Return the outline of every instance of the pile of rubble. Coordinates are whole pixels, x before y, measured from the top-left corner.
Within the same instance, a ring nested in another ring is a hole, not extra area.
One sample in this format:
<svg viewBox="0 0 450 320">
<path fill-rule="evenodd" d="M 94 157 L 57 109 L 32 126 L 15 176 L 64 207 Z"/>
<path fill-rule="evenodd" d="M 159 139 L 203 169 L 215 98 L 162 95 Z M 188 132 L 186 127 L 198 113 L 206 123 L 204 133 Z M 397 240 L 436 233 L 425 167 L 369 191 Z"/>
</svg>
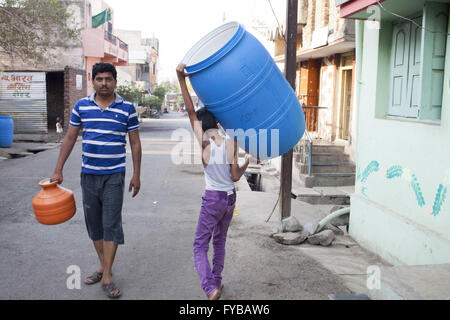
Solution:
<svg viewBox="0 0 450 320">
<path fill-rule="evenodd" d="M 338 235 L 344 235 L 344 231 L 340 227 L 345 226 L 348 233 L 349 217 L 349 212 L 333 219 L 320 230 L 319 227 L 320 220 L 309 222 L 302 226 L 295 217 L 292 216 L 288 218 L 283 219 L 281 225 L 281 229 L 270 235 L 276 242 L 287 245 L 297 245 L 306 242 L 313 245 L 318 245 L 327 246 L 331 245 L 337 234 Z M 345 207 L 340 206 L 336 206 L 331 209 L 330 214 Z"/>
</svg>

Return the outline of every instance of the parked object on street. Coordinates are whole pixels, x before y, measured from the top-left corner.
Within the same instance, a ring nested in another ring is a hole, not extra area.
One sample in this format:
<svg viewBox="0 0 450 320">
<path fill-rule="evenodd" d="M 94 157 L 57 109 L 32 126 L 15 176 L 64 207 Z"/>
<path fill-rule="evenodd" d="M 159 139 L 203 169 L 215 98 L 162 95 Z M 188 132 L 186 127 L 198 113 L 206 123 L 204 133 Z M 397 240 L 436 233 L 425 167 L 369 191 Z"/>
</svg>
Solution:
<svg viewBox="0 0 450 320">
<path fill-rule="evenodd" d="M 33 209 L 37 220 L 42 224 L 49 225 L 54 225 L 62 223 L 72 218 L 76 211 L 76 204 L 72 191 L 57 185 L 59 181 L 52 181 L 48 178 L 39 181 L 39 185 L 43 188 L 35 197 L 32 202 Z"/>
<path fill-rule="evenodd" d="M 221 124 L 224 129 L 242 129 L 246 133 L 237 135 L 240 146 L 252 155 L 260 159 L 267 159 L 277 157 L 293 148 L 303 135 L 305 127 L 304 116 L 298 100 L 293 90 L 263 45 L 238 22 L 230 22 L 217 28 L 205 36 L 191 48 L 182 61 L 190 78 L 190 82 L 198 97 Z"/>
<path fill-rule="evenodd" d="M 153 118 L 159 119 L 161 115 L 159 111 L 160 110 L 154 109 L 150 109 L 150 117 Z"/>
<path fill-rule="evenodd" d="M 6 148 L 11 146 L 13 142 L 13 137 L 14 123 L 12 117 L 8 115 L 0 115 L 0 147 Z"/>
</svg>

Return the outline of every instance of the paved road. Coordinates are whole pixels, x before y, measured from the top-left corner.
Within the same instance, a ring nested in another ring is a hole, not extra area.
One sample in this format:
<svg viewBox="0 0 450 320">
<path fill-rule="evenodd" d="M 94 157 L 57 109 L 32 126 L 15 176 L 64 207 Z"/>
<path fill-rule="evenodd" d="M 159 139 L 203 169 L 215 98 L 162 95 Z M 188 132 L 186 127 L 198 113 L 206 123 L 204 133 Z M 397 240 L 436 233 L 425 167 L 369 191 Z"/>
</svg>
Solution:
<svg viewBox="0 0 450 320">
<path fill-rule="evenodd" d="M 123 293 L 123 299 L 205 299 L 193 262 L 192 244 L 204 185 L 201 164 L 174 164 L 171 155 L 176 148 L 189 146 L 176 141 L 180 134 L 190 132 L 188 118 L 180 114 L 166 114 L 160 119 L 147 119 L 142 123 L 140 132 L 143 149 L 142 176 L 142 190 L 134 200 L 126 190 L 123 214 L 125 245 L 119 247 L 113 271 L 114 280 Z M 68 266 L 79 266 L 82 280 L 97 268 L 97 258 L 85 228 L 81 202 L 79 179 L 81 160 L 81 142 L 78 142 L 65 166 L 63 186 L 73 191 L 77 202 L 77 213 L 70 221 L 56 226 L 45 226 L 36 222 L 30 201 L 39 191 L 38 181 L 51 175 L 59 152 L 58 148 L 20 159 L 7 160 L 0 163 L 0 299 L 107 299 L 99 285 L 87 286 L 82 283 L 80 289 L 67 289 Z M 311 259 L 288 247 L 278 245 L 256 226 L 245 225 L 244 220 L 234 219 L 230 228 L 224 277 L 226 288 L 223 299 L 326 299 L 329 293 L 348 292 L 339 280 Z M 128 151 L 126 184 L 130 180 L 132 169 L 131 155 Z"/>
</svg>

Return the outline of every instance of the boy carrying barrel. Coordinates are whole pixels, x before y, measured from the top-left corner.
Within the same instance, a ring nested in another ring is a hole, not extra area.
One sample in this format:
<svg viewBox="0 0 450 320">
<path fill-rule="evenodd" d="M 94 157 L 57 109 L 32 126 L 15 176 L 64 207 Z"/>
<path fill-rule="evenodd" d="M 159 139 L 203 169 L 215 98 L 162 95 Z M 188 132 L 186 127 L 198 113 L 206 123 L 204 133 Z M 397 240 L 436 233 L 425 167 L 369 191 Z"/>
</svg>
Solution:
<svg viewBox="0 0 450 320">
<path fill-rule="evenodd" d="M 249 164 L 249 159 L 246 155 L 244 166 L 238 167 L 238 146 L 236 141 L 219 134 L 218 122 L 205 106 L 195 112 L 193 103 L 187 88 L 185 78 L 185 64 L 179 64 L 176 70 L 187 112 L 195 135 L 202 148 L 202 161 L 205 179 L 205 192 L 203 198 L 193 246 L 194 256 L 194 262 L 201 281 L 201 285 L 209 300 L 219 300 L 223 287 L 221 275 L 224 267 L 226 235 L 232 218 L 236 200 L 236 193 L 234 182 L 238 181 L 245 172 Z M 207 254 L 211 237 L 213 245 L 212 270 L 208 259 Z"/>
</svg>

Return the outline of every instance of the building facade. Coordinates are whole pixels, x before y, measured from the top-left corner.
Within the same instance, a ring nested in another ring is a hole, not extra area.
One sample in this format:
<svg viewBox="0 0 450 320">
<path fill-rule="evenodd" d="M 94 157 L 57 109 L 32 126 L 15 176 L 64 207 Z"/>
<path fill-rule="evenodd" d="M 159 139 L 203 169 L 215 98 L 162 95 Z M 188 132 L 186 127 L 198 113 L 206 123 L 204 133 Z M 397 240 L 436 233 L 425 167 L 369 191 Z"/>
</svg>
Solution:
<svg viewBox="0 0 450 320">
<path fill-rule="evenodd" d="M 142 38 L 142 31 L 122 30 L 115 30 L 116 34 L 122 39 L 127 42 L 129 50 L 129 62 L 127 66 L 118 66 L 117 68 L 119 76 L 118 81 L 118 85 L 128 85 L 133 83 L 138 87 L 144 90 L 148 93 L 157 85 L 157 74 L 158 56 L 157 52 L 158 44 L 158 40 L 154 38 Z"/>
<path fill-rule="evenodd" d="M 110 63 L 116 66 L 124 66 L 128 65 L 129 55 L 128 48 L 128 44 L 123 41 L 115 34 L 114 25 L 114 10 L 107 3 L 102 0 L 85 0 L 85 23 L 81 32 L 84 61 L 84 68 L 87 74 L 87 91 L 89 95 L 93 91 L 92 80 L 92 69 L 93 65 L 99 62 L 105 62 Z M 105 10 L 111 11 L 111 20 L 106 22 L 95 28 L 92 27 L 92 17 L 104 11 Z"/>
<path fill-rule="evenodd" d="M 449 27 L 450 1 L 424 1 L 390 0 L 380 1 L 354 0 L 342 2 L 340 13 L 342 17 L 356 19 L 356 54 L 357 62 L 355 103 L 356 107 L 357 156 L 356 160 L 357 170 L 355 193 L 351 196 L 350 235 L 366 248 L 378 254 L 395 265 L 421 265 L 450 263 L 450 207 L 446 190 L 450 184 L 450 152 L 447 146 L 450 138 L 450 118 L 449 114 L 450 100 L 450 55 Z"/>
<path fill-rule="evenodd" d="M 152 37 L 154 38 L 148 38 L 142 39 L 142 44 L 150 54 L 150 82 L 151 88 L 154 88 L 158 83 L 159 77 L 158 79 L 159 61 L 159 39 Z"/>
<path fill-rule="evenodd" d="M 355 36 L 354 21 L 340 18 L 339 9 L 336 5 L 335 0 L 298 0 L 298 9 L 297 65 L 296 92 L 298 98 L 304 108 L 306 128 L 313 138 L 343 145 L 353 161 L 355 158 L 354 140 L 355 140 L 353 109 L 355 52 Z M 275 42 L 274 60 L 279 63 L 284 63 L 285 42 L 282 30 L 277 26 L 270 34 L 270 39 Z"/>
<path fill-rule="evenodd" d="M 49 129 L 55 130 L 56 117 L 61 118 L 64 128 L 68 126 L 71 110 L 75 102 L 92 92 L 91 70 L 93 65 L 98 62 L 109 62 L 115 65 L 124 65 L 128 63 L 128 45 L 112 34 L 114 18 L 113 10 L 103 0 L 63 0 L 64 3 L 72 14 L 72 27 L 82 30 L 77 41 L 67 44 L 67 48 L 60 47 L 50 50 L 49 54 L 57 57 L 42 61 L 22 61 L 16 57 L 12 58 L 0 54 L 0 61 L 3 66 L 4 72 L 0 74 L 0 114 L 7 114 L 12 116 L 15 123 L 15 137 L 25 134 L 29 135 L 28 139 L 45 140 L 45 136 Z M 110 20 L 96 28 L 92 28 L 92 16 L 107 9 L 112 12 Z"/>
</svg>

